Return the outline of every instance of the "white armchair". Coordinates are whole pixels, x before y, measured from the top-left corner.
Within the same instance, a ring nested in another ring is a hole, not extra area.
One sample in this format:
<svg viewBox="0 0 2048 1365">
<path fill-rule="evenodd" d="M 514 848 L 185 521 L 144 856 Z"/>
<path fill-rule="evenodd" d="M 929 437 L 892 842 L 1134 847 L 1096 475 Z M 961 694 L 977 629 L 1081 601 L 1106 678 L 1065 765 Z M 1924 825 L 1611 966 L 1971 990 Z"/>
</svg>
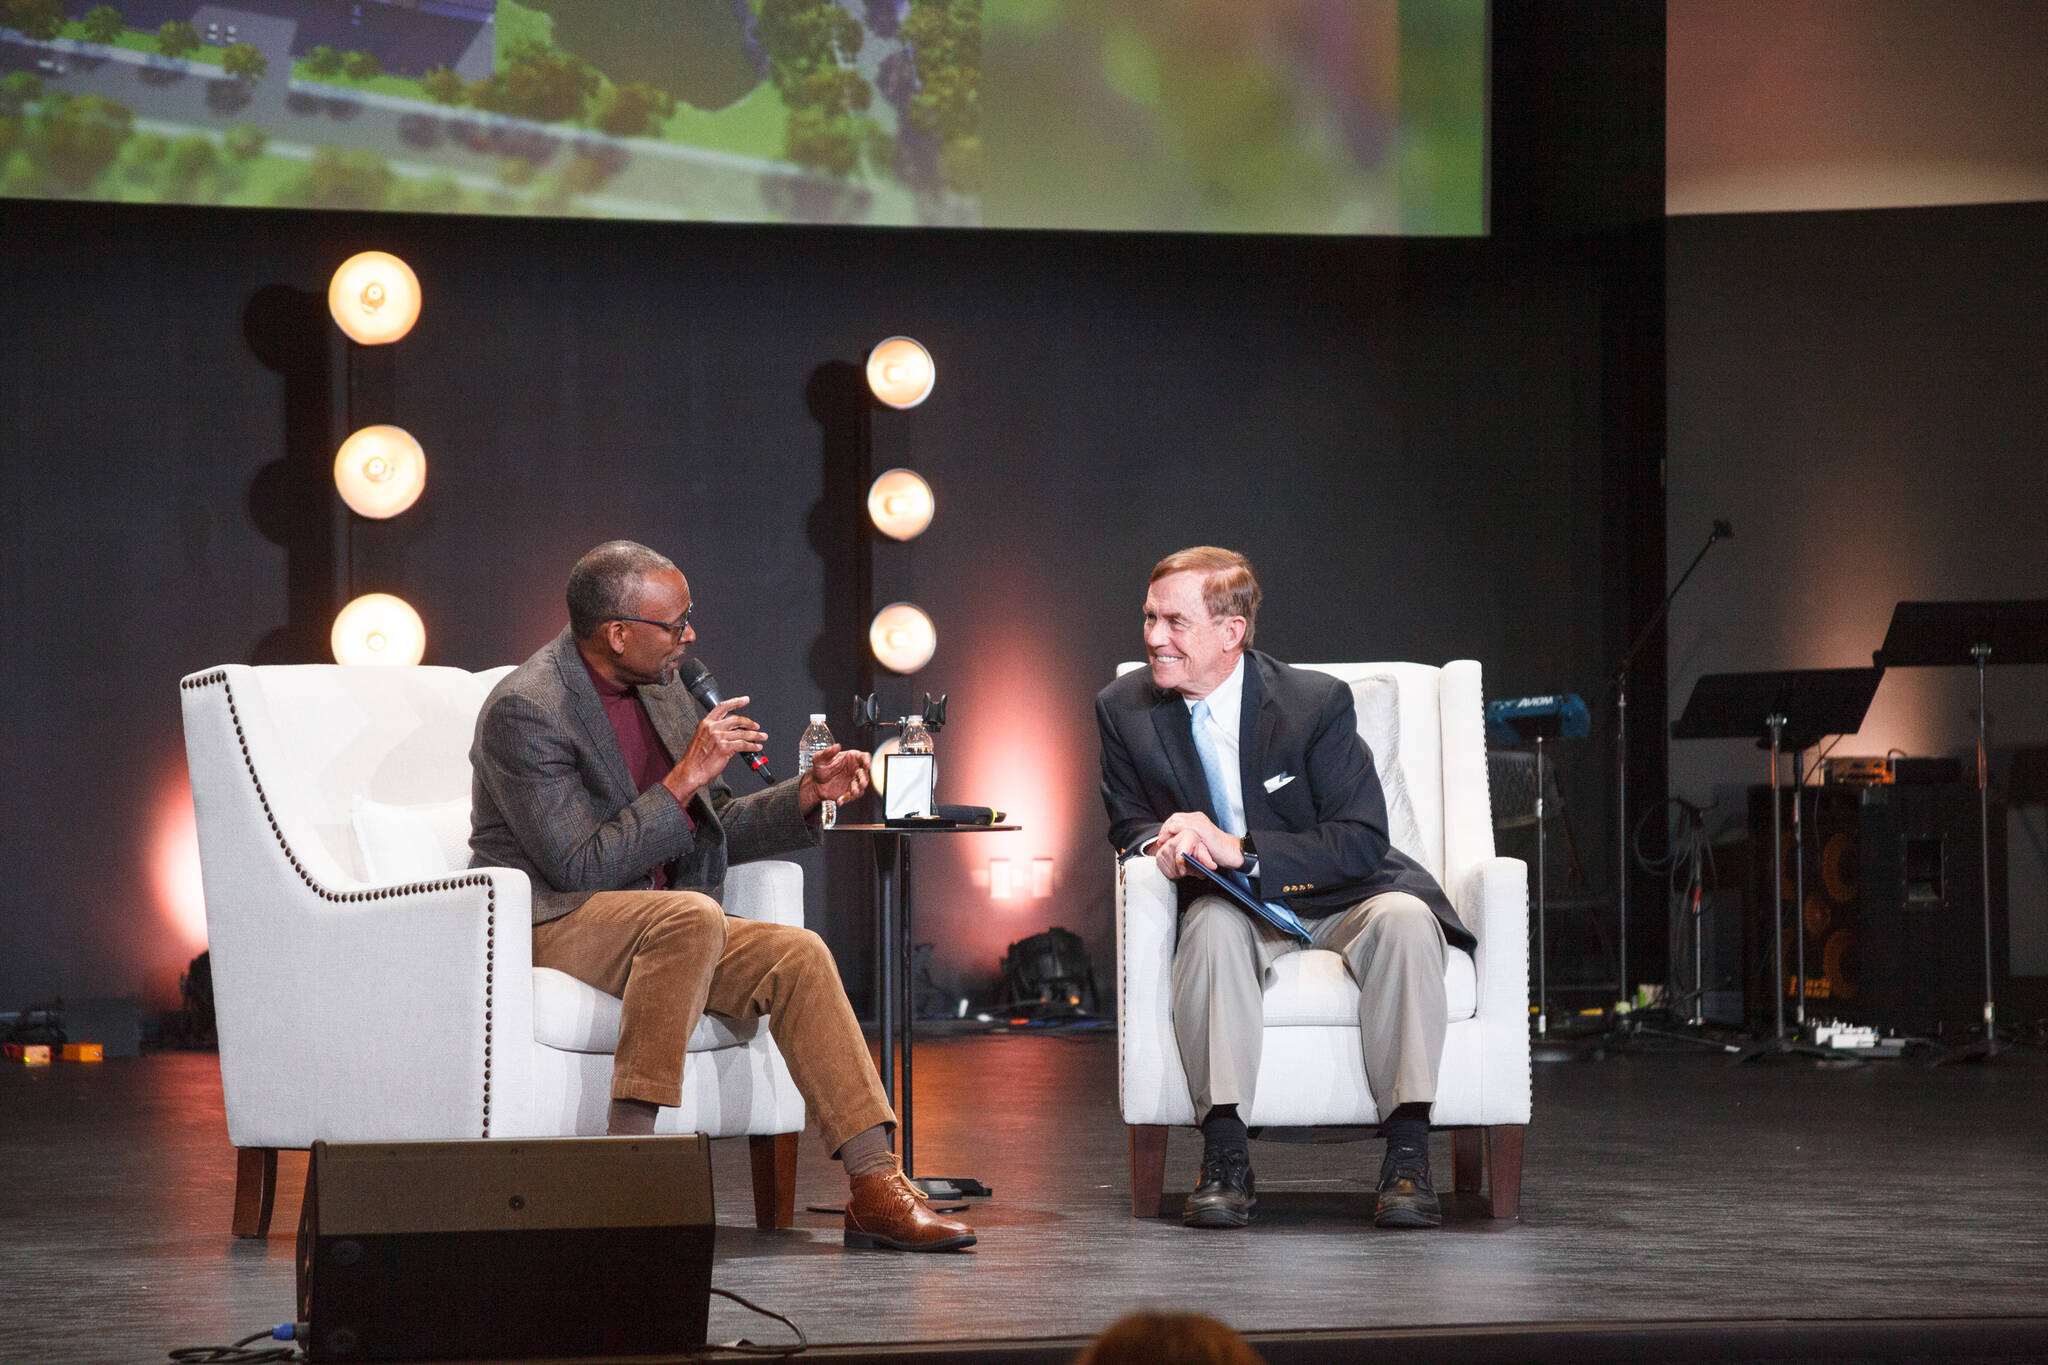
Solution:
<svg viewBox="0 0 2048 1365">
<path fill-rule="evenodd" d="M 1526 864 L 1494 854 L 1484 743 L 1480 666 L 1464 659 L 1438 668 L 1408 663 L 1309 664 L 1352 685 L 1363 734 L 1387 789 L 1392 842 L 1434 874 L 1479 942 L 1474 954 L 1450 949 L 1446 975 L 1450 1016 L 1432 1125 L 1453 1129 L 1454 1187 L 1472 1193 L 1483 1189 L 1493 1217 L 1514 1218 L 1518 1209 L 1523 1133 L 1531 1105 Z M 1170 971 L 1177 933 L 1176 892 L 1150 858 L 1139 856 L 1119 863 L 1116 900 L 1121 1108 L 1130 1136 L 1133 1215 L 1153 1217 L 1161 1206 L 1168 1129 L 1196 1122 L 1170 1015 Z M 1337 953 L 1310 948 L 1281 958 L 1266 988 L 1260 1072 L 1248 1125 L 1280 1128 L 1375 1125 L 1381 1118 L 1365 1081 L 1357 1018 L 1357 989 Z"/>
<path fill-rule="evenodd" d="M 201 856 L 228 1135 L 239 1152 L 234 1232 L 260 1237 L 269 1224 L 279 1148 L 307 1148 L 315 1141 L 443 1140 L 603 1134 L 621 1002 L 560 972 L 531 966 L 530 881 L 518 870 L 468 867 L 470 740 L 480 704 L 506 669 L 226 666 L 187 676 L 180 685 Z M 766 1026 L 706 1017 L 691 1040 L 681 1105 L 659 1111 L 656 1130 L 751 1138 L 757 1222 L 764 1227 L 792 1224 L 796 1146 L 806 1111 Z M 800 925 L 802 870 L 791 862 L 755 862 L 730 869 L 724 905 L 729 914 Z"/>
</svg>

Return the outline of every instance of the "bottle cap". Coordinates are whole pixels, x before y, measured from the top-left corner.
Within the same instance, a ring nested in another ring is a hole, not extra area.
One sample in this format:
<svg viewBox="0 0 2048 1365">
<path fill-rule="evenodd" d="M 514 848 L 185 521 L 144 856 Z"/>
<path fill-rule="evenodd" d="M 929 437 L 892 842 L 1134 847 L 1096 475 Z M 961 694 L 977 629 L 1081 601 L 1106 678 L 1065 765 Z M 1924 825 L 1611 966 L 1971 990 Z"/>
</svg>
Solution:
<svg viewBox="0 0 2048 1365">
<path fill-rule="evenodd" d="M 826 716 L 821 713 L 815 713 L 810 715 L 809 720 L 811 724 L 823 724 L 826 720 Z"/>
</svg>

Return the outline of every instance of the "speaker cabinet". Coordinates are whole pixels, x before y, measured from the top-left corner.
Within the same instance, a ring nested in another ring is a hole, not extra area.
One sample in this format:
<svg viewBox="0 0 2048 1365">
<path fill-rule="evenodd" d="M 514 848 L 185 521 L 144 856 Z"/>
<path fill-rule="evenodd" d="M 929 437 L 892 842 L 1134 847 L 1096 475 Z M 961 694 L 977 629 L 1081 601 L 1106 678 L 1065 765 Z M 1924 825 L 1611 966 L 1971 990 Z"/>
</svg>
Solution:
<svg viewBox="0 0 2048 1365">
<path fill-rule="evenodd" d="M 705 1345 L 715 1218 L 707 1138 L 697 1137 L 313 1145 L 298 1245 L 299 1319 L 310 1324 L 309 1356 L 313 1361 L 350 1362 L 676 1354 Z"/>
<path fill-rule="evenodd" d="M 1784 908 L 1782 997 L 1788 1026 L 1796 1017 L 1798 952 L 1803 934 L 1808 1019 L 1839 1019 L 1905 1035 L 1939 1036 L 1981 1023 L 1985 981 L 1978 797 L 1973 785 L 1949 784 L 1809 787 L 1801 791 L 1805 903 L 1798 903 L 1791 790 L 1781 791 Z M 1775 1021 L 1771 932 L 1771 791 L 1755 786 L 1749 791 L 1750 871 L 1747 1013 L 1753 1026 L 1768 1027 Z M 2003 997 L 2008 974 L 2005 905 L 2006 820 L 2001 804 L 1993 802 L 1990 835 L 1994 987 Z"/>
</svg>

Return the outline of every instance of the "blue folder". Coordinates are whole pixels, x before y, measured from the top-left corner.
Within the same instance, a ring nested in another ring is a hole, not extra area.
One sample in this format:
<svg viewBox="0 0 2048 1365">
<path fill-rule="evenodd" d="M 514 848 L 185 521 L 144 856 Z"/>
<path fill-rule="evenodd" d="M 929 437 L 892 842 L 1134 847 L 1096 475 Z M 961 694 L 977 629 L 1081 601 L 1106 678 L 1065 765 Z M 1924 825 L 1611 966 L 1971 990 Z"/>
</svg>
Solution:
<svg viewBox="0 0 2048 1365">
<path fill-rule="evenodd" d="M 1251 891 L 1249 879 L 1235 870 L 1211 869 L 1190 858 L 1184 860 L 1186 867 L 1213 883 L 1217 889 L 1249 913 L 1305 944 L 1312 942 L 1311 935 L 1297 916 L 1284 903 L 1259 900 Z"/>
</svg>

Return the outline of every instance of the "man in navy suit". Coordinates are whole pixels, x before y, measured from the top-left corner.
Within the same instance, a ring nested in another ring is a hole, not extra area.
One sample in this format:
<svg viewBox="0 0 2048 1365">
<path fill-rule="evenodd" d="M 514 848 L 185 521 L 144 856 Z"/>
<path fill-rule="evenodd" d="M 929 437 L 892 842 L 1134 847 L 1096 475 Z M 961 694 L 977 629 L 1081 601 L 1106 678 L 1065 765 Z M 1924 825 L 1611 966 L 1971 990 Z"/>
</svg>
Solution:
<svg viewBox="0 0 2048 1365">
<path fill-rule="evenodd" d="M 1171 554 L 1153 569 L 1143 617 L 1148 670 L 1130 672 L 1099 693 L 1096 706 L 1102 746 L 1102 790 L 1118 857 L 1148 855 L 1180 886 L 1181 918 L 1172 971 L 1172 1011 L 1177 1041 L 1205 1142 L 1201 1178 L 1182 1215 L 1189 1227 L 1244 1227 L 1256 1203 L 1245 1121 L 1257 1084 L 1265 974 L 1280 957 L 1305 945 L 1213 891 L 1187 864 L 1240 871 L 1257 897 L 1291 910 L 1316 946 L 1339 952 L 1359 986 L 1364 1068 L 1387 1138 L 1374 1222 L 1383 1227 L 1434 1227 L 1442 1221 L 1428 1166 L 1429 1115 L 1446 1031 L 1445 952 L 1477 944 L 1429 873 L 1390 845 L 1385 797 L 1346 685 L 1325 673 L 1295 669 L 1251 648 L 1261 592 L 1248 560 L 1233 551 L 1203 545 Z"/>
</svg>

